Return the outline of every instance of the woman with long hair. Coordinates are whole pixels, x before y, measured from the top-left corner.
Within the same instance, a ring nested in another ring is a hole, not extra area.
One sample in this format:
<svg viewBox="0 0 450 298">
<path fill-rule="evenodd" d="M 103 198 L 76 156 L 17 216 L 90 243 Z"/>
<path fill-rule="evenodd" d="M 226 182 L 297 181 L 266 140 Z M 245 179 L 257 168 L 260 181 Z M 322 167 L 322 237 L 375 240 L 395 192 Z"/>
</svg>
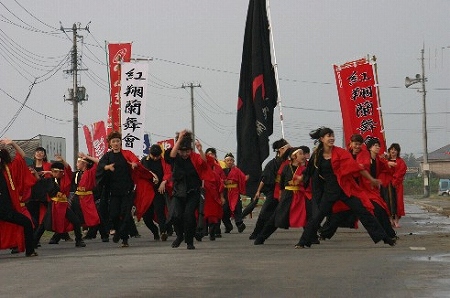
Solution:
<svg viewBox="0 0 450 298">
<path fill-rule="evenodd" d="M 354 176 L 358 173 L 369 180 L 374 187 L 379 187 L 381 182 L 373 177 L 356 162 L 348 151 L 334 145 L 335 140 L 333 130 L 326 127 L 322 127 L 310 133 L 311 138 L 315 140 L 318 145 L 314 151 L 306 170 L 303 173 L 303 177 L 304 183 L 309 183 L 311 178 L 312 184 L 313 197 L 318 200 L 318 211 L 308 222 L 298 243 L 294 248 L 301 248 L 310 247 L 320 225 L 325 216 L 331 214 L 333 205 L 336 201 L 341 201 L 345 204 L 356 214 L 374 242 L 376 243 L 382 240 L 387 244 L 395 246 L 395 239 L 390 238 L 373 215 L 373 206 L 367 196 L 355 181 Z"/>
</svg>

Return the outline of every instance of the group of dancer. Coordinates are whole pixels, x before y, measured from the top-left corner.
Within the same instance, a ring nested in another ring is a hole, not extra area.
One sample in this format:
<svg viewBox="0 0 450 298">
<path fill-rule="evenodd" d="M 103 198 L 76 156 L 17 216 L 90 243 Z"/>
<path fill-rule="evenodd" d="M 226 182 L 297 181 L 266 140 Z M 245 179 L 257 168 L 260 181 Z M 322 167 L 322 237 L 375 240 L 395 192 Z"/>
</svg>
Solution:
<svg viewBox="0 0 450 298">
<path fill-rule="evenodd" d="M 7 148 L 1 148 L 0 154 L 0 249 L 9 249 L 13 252 L 25 251 L 26 256 L 35 256 L 45 229 L 54 232 L 49 243 L 56 244 L 63 239 L 70 242 L 69 232 L 74 231 L 76 247 L 86 247 L 85 239 L 96 238 L 98 231 L 103 242 L 121 242 L 121 247 L 128 247 L 130 237 L 139 237 L 135 221 L 142 219 L 156 240 L 167 241 L 174 231 L 176 236 L 170 247 L 177 248 L 185 241 L 187 249 L 195 249 L 194 240 L 200 241 L 207 235 L 212 242 L 221 236 L 221 221 L 227 234 L 233 230 L 232 218 L 239 234 L 245 230 L 244 217 L 250 213 L 261 197 L 265 198 L 254 229 L 249 238 L 257 245 L 263 244 L 278 228 L 303 227 L 303 232 L 295 248 L 304 248 L 331 238 L 339 227 L 356 228 L 359 220 L 375 243 L 381 241 L 394 247 L 397 237 L 393 227 L 398 227 L 400 218 L 404 215 L 403 182 L 406 166 L 400 155 L 400 146 L 394 143 L 390 146 L 386 158 L 380 155 L 380 141 L 374 138 L 366 140 L 360 135 L 353 135 L 347 149 L 334 146 L 333 129 L 322 127 L 310 133 L 316 145 L 311 155 L 308 146 L 293 147 L 284 139 L 275 141 L 272 147 L 276 154 L 264 168 L 257 191 L 250 205 L 243 210 L 241 195 L 245 195 L 247 176 L 236 166 L 233 154 L 227 153 L 223 161 L 218 160 L 216 148 L 209 148 L 204 151 L 201 142 L 193 139 L 191 131 L 183 130 L 177 134 L 174 147 L 165 151 L 158 145 L 151 145 L 148 155 L 140 160 L 130 151 L 122 148 L 122 135 L 117 131 L 108 135 L 109 151 L 99 159 L 80 153 L 75 173 L 61 156 L 56 156 L 53 163 L 48 163 L 45 148 L 36 148 L 33 167 L 26 166 L 23 150 L 11 140 L 1 140 L 1 145 L 15 150 L 14 158 Z M 82 227 L 88 230 L 83 238 Z"/>
</svg>

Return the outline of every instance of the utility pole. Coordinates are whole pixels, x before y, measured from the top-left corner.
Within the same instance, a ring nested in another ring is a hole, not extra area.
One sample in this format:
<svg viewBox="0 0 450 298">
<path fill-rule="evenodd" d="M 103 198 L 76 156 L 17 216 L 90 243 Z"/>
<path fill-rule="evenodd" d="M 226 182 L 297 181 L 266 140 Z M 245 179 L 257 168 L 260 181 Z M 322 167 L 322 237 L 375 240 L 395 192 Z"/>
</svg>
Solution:
<svg viewBox="0 0 450 298">
<path fill-rule="evenodd" d="M 73 42 L 71 59 L 72 63 L 72 69 L 64 71 L 65 73 L 72 74 L 72 78 L 73 82 L 72 88 L 69 88 L 69 97 L 67 100 L 64 95 L 64 100 L 71 101 L 73 106 L 73 165 L 75 168 L 77 160 L 79 151 L 79 139 L 78 128 L 79 124 L 78 119 L 78 104 L 83 101 L 87 99 L 85 87 L 78 86 L 78 71 L 87 70 L 85 69 L 78 69 L 78 60 L 77 39 L 78 37 L 82 38 L 77 33 L 78 30 L 84 30 L 89 31 L 88 25 L 84 28 L 80 28 L 80 24 L 75 24 L 75 22 L 71 28 L 63 28 L 61 25 L 61 30 L 65 32 L 71 30 L 73 34 Z"/>
<path fill-rule="evenodd" d="M 194 143 L 196 139 L 195 136 L 195 126 L 194 107 L 194 88 L 199 87 L 201 87 L 201 85 L 199 84 L 194 85 L 192 82 L 187 85 L 183 83 L 182 88 L 190 88 L 191 100 L 191 123 L 193 138 Z"/>
<path fill-rule="evenodd" d="M 427 79 L 425 76 L 425 69 L 424 46 L 421 51 L 421 66 L 422 74 L 416 74 L 415 78 L 405 77 L 405 85 L 407 88 L 412 85 L 417 83 L 421 83 L 421 89 L 416 90 L 422 94 L 423 115 L 422 122 L 423 144 L 423 157 L 422 170 L 424 189 L 424 198 L 429 197 L 430 193 L 429 179 L 430 169 L 428 161 L 427 133 L 427 123 L 426 100 L 426 83 Z"/>
</svg>

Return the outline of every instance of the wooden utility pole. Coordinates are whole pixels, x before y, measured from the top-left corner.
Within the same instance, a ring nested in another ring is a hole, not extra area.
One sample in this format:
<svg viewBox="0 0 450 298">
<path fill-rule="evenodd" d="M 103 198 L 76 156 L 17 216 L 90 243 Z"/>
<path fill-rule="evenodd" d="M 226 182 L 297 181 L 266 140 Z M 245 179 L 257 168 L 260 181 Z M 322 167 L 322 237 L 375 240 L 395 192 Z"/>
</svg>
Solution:
<svg viewBox="0 0 450 298">
<path fill-rule="evenodd" d="M 183 83 L 182 88 L 190 88 L 191 100 L 191 123 L 193 139 L 194 143 L 196 139 L 195 136 L 195 126 L 194 107 L 194 88 L 199 87 L 201 87 L 201 85 L 199 84 L 194 85 L 192 82 L 187 85 Z"/>
<path fill-rule="evenodd" d="M 73 83 L 72 88 L 69 89 L 69 98 L 64 100 L 71 101 L 73 106 L 73 165 L 75 168 L 77 160 L 79 151 L 79 139 L 78 128 L 79 124 L 78 117 L 78 105 L 80 104 L 78 103 L 88 99 L 85 95 L 85 88 L 81 86 L 78 86 L 78 71 L 85 70 L 87 69 L 78 69 L 78 61 L 77 38 L 82 36 L 77 35 L 78 30 L 85 30 L 89 31 L 88 25 L 84 28 L 80 28 L 79 23 L 78 26 L 74 22 L 72 28 L 63 28 L 61 25 L 61 30 L 65 32 L 71 30 L 73 34 L 73 42 L 71 59 L 72 63 L 72 68 L 68 70 L 64 72 L 72 74 L 72 79 Z"/>
</svg>

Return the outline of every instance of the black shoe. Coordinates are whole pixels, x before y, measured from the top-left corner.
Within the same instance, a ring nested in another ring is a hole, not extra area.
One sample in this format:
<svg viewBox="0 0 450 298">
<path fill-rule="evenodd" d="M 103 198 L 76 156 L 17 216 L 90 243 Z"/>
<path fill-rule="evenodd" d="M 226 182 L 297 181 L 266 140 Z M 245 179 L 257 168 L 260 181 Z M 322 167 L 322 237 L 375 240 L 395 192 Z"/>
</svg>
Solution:
<svg viewBox="0 0 450 298">
<path fill-rule="evenodd" d="M 177 237 L 172 243 L 171 247 L 174 248 L 178 248 L 183 240 L 183 238 L 179 238 Z"/>
<path fill-rule="evenodd" d="M 161 233 L 161 240 L 163 241 L 167 241 L 168 237 L 168 234 L 166 232 L 162 232 L 164 233 Z"/>
<path fill-rule="evenodd" d="M 396 244 L 396 239 L 394 238 L 387 238 L 383 240 L 385 244 L 387 244 L 391 246 L 395 246 Z"/>
<path fill-rule="evenodd" d="M 78 240 L 75 242 L 75 246 L 78 247 L 86 247 L 86 245 L 84 241 L 82 240 Z"/>
<path fill-rule="evenodd" d="M 35 252 L 31 252 L 33 253 L 26 254 L 26 257 L 35 257 L 39 255 Z"/>
<path fill-rule="evenodd" d="M 201 232 L 196 232 L 194 237 L 195 237 L 196 240 L 200 242 L 202 241 L 203 235 Z"/>
<path fill-rule="evenodd" d="M 251 235 L 250 233 L 249 240 L 255 240 L 257 238 L 257 234 L 253 233 Z"/>
<path fill-rule="evenodd" d="M 236 228 L 238 228 L 238 232 L 241 233 L 245 230 L 246 226 L 244 223 L 242 223 Z"/>
<path fill-rule="evenodd" d="M 20 252 L 18 247 L 13 247 L 12 249 L 11 247 L 11 252 L 9 253 L 13 254 L 16 254 Z"/>
<path fill-rule="evenodd" d="M 104 237 L 100 240 L 102 240 L 102 242 L 109 242 L 109 237 Z"/>
<path fill-rule="evenodd" d="M 62 239 L 67 242 L 71 242 L 74 241 L 68 234 Z"/>
<path fill-rule="evenodd" d="M 215 241 L 216 239 L 216 237 L 214 233 L 210 234 L 209 233 L 209 237 L 210 241 Z"/>
<path fill-rule="evenodd" d="M 125 248 L 130 246 L 129 245 L 128 240 L 123 240 L 121 246 L 121 247 Z"/>
<path fill-rule="evenodd" d="M 297 249 L 310 248 L 311 246 L 311 244 L 303 244 L 299 242 L 299 243 L 294 246 L 295 249 Z"/>
<path fill-rule="evenodd" d="M 187 244 L 187 248 L 188 250 L 192 250 L 196 248 L 195 247 L 193 244 Z"/>
<path fill-rule="evenodd" d="M 59 244 L 59 241 L 55 239 L 51 238 L 48 243 L 49 244 Z"/>
<path fill-rule="evenodd" d="M 141 235 L 140 234 L 136 234 L 136 235 L 130 237 L 138 238 L 141 238 Z M 157 240 L 159 240 L 159 235 L 158 237 L 157 235 L 158 239 L 156 239 L 156 236 L 154 236 L 156 241 Z"/>
<path fill-rule="evenodd" d="M 315 239 L 311 241 L 311 244 L 320 244 L 320 240 L 319 239 Z"/>
<path fill-rule="evenodd" d="M 215 234 L 215 238 L 222 238 L 222 235 L 220 234 Z"/>
<path fill-rule="evenodd" d="M 120 236 L 118 232 L 116 232 L 113 237 L 113 241 L 114 243 L 118 243 L 120 239 Z"/>
<path fill-rule="evenodd" d="M 229 233 L 233 230 L 233 226 L 226 226 L 225 229 L 225 233 Z"/>
<path fill-rule="evenodd" d="M 160 241 L 160 237 L 157 233 L 155 236 L 154 234 L 154 240 L 156 241 Z"/>
<path fill-rule="evenodd" d="M 257 237 L 254 242 L 254 245 L 260 245 L 264 244 L 265 240 L 264 238 L 258 237 Z"/>
</svg>

